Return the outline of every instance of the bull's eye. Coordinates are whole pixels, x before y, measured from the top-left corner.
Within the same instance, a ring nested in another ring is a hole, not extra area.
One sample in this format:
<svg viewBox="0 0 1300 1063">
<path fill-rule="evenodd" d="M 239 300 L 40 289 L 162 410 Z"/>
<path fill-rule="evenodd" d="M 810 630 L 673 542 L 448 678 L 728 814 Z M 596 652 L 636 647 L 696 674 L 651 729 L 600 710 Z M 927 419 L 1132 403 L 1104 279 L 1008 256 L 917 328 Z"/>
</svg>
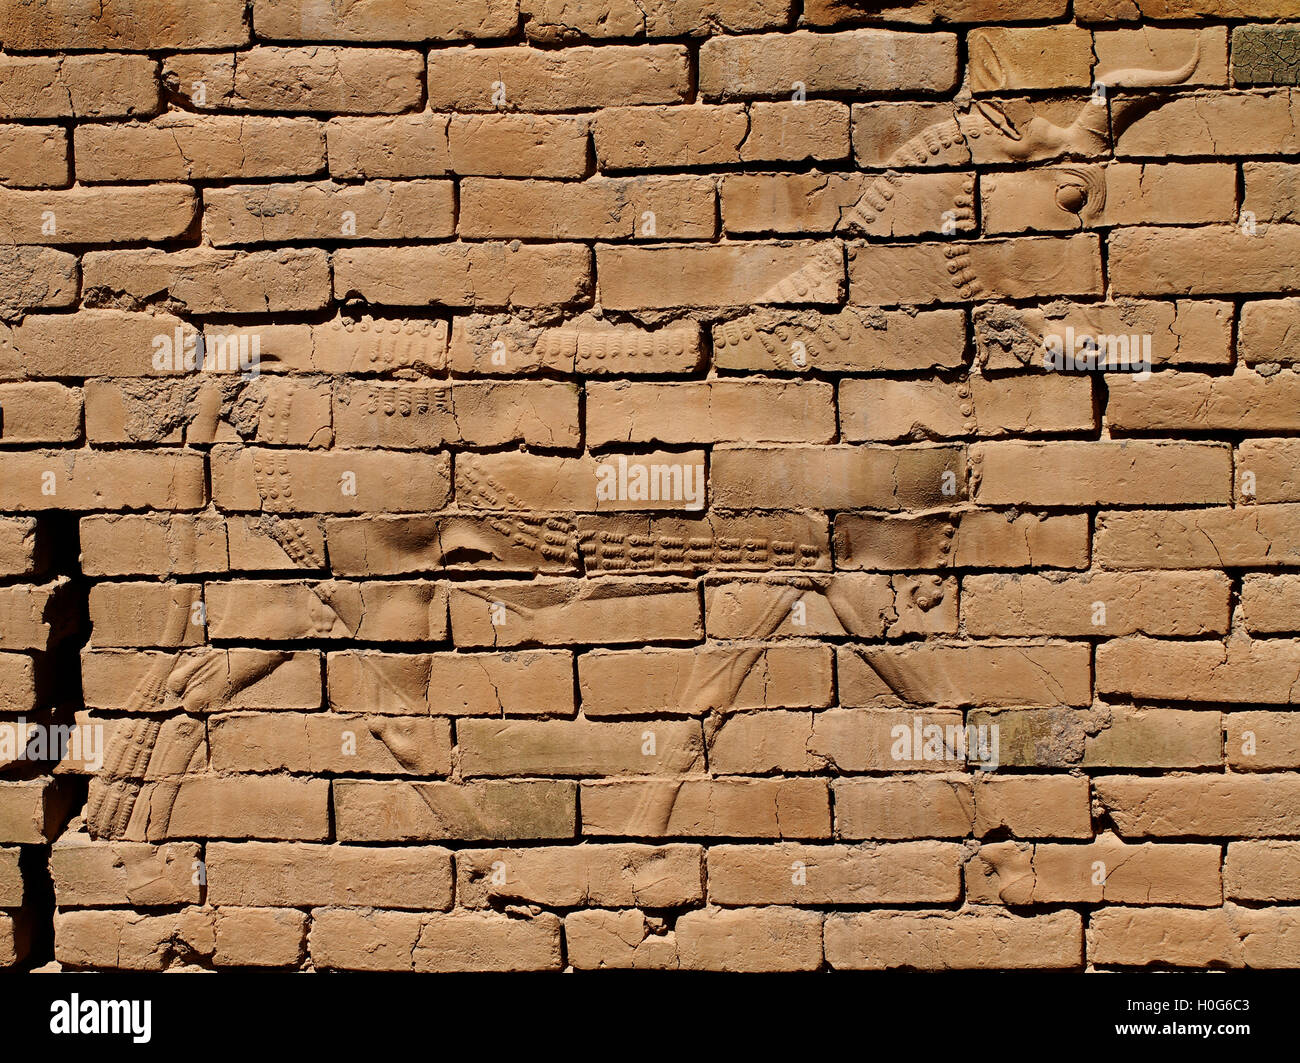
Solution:
<svg viewBox="0 0 1300 1063">
<path fill-rule="evenodd" d="M 1088 189 L 1082 184 L 1071 181 L 1058 186 L 1056 193 L 1056 202 L 1064 210 L 1077 214 L 1081 212 L 1087 203 L 1088 199 Z"/>
</svg>

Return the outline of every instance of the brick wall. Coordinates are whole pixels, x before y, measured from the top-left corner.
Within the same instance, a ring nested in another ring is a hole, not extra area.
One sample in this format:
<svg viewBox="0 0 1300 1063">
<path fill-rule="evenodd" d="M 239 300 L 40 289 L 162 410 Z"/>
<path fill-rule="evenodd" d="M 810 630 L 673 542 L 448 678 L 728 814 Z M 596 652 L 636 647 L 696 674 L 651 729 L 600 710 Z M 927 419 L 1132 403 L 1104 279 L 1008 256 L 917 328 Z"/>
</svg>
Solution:
<svg viewBox="0 0 1300 1063">
<path fill-rule="evenodd" d="M 1294 0 L 1204 0 L 581 0 L 7 0 L 0 20 L 0 736 L 0 963 L 84 968 L 257 967 L 354 970 L 1269 967 L 1300 967 L 1300 353 L 1300 25 Z"/>
</svg>

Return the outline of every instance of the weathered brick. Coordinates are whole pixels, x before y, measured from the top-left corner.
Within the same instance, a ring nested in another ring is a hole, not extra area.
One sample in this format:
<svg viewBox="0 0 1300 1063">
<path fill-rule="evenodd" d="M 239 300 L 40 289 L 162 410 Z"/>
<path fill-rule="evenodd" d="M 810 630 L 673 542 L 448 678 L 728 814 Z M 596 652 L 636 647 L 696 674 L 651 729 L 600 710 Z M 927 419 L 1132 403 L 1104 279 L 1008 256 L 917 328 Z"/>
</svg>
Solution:
<svg viewBox="0 0 1300 1063">
<path fill-rule="evenodd" d="M 577 784 L 565 781 L 483 781 L 470 783 L 339 780 L 333 784 L 335 832 L 340 842 L 448 840 L 496 840 L 574 838 L 576 831 Z"/>
<path fill-rule="evenodd" d="M 437 239 L 452 235 L 454 224 L 453 189 L 449 181 L 370 182 L 360 186 L 325 183 L 241 185 L 205 190 L 203 202 L 206 229 L 215 247 L 254 243 L 347 239 L 360 241 Z"/>
<path fill-rule="evenodd" d="M 637 46 L 572 47 L 561 51 L 516 47 L 494 49 L 458 48 L 432 50 L 428 60 L 428 106 L 434 110 L 489 111 L 500 108 L 547 112 L 560 112 L 616 105 L 677 103 L 685 100 L 688 89 L 688 51 L 681 45 L 645 45 Z"/>
<path fill-rule="evenodd" d="M 1019 504 L 1064 506 L 1115 505 L 1170 505 L 1228 501 L 1231 455 L 1223 444 L 1180 442 L 1120 442 L 1090 441 L 1039 443 L 980 443 L 971 448 L 971 461 L 978 471 L 975 499 L 985 505 Z"/>
<path fill-rule="evenodd" d="M 334 287 L 337 298 L 348 299 L 358 296 L 370 303 L 391 305 L 514 306 L 563 306 L 585 301 L 590 297 L 592 281 L 589 249 L 579 244 L 524 245 L 513 243 L 457 243 L 427 246 L 364 248 L 337 251 L 334 256 Z"/>
<path fill-rule="evenodd" d="M 106 0 L 93 15 L 73 0 L 55 0 L 45 3 L 34 0 L 16 0 L 0 14 L 0 38 L 8 48 L 19 51 L 84 50 L 117 49 L 131 51 L 178 49 L 197 46 L 208 48 L 239 46 L 249 41 L 249 31 L 244 0 L 169 0 L 164 5 L 147 0 Z"/>
<path fill-rule="evenodd" d="M 826 961 L 836 969 L 888 969 L 901 967 L 927 969 L 1016 968 L 1035 969 L 1071 968 L 1080 965 L 1083 952 L 1083 930 L 1079 913 L 1068 911 L 1028 916 L 973 908 L 955 912 L 939 911 L 874 912 L 827 915 L 825 930 Z"/>
<path fill-rule="evenodd" d="M 78 124 L 73 138 L 78 180 L 91 182 L 248 179 L 263 177 L 314 176 L 325 169 L 325 134 L 320 122 L 307 118 L 199 115 L 172 110 L 147 123 Z"/>
<path fill-rule="evenodd" d="M 327 656 L 328 705 L 336 711 L 405 715 L 490 716 L 572 715 L 574 704 L 571 655 L 564 651 L 521 651 L 504 654 L 392 654 L 369 651 L 339 651 Z"/>
<path fill-rule="evenodd" d="M 797 81 L 810 93 L 904 91 L 931 93 L 952 89 L 957 80 L 956 36 L 948 33 L 908 34 L 885 30 L 868 29 L 832 34 L 799 32 L 776 35 L 750 35 L 713 38 L 705 42 L 700 53 L 700 92 L 708 100 L 757 96 L 788 96 Z"/>
<path fill-rule="evenodd" d="M 679 836 L 797 838 L 827 838 L 830 833 L 829 796 L 824 779 L 702 779 L 697 777 L 677 780 L 620 780 L 582 784 L 582 834 L 592 836 L 672 837 Z"/>
<path fill-rule="evenodd" d="M 452 899 L 452 855 L 447 849 L 419 846 L 398 848 L 298 843 L 247 842 L 233 843 L 213 842 L 206 847 L 207 902 L 218 905 L 322 907 L 338 905 L 429 910 L 450 908 Z"/>
<path fill-rule="evenodd" d="M 6 56 L 0 59 L 0 117 L 25 119 L 78 117 L 83 118 L 114 118 L 146 116 L 158 113 L 161 103 L 157 61 L 143 55 L 75 54 L 58 57 L 42 56 Z"/>
<path fill-rule="evenodd" d="M 601 905 L 664 908 L 698 903 L 703 897 L 703 852 L 699 846 L 680 844 L 657 846 L 627 844 L 585 845 L 510 849 L 459 850 L 456 854 L 457 900 L 463 907 L 480 908 L 504 902 L 533 903 L 559 907 Z"/>
<path fill-rule="evenodd" d="M 603 306 L 613 310 L 649 307 L 748 306 L 752 304 L 821 304 L 838 302 L 844 290 L 843 251 L 838 243 L 752 241 L 710 245 L 659 245 L 653 246 L 597 245 L 596 266 Z"/>
<path fill-rule="evenodd" d="M 460 183 L 459 234 L 466 238 L 620 239 L 651 236 L 663 239 L 708 239 L 716 235 L 715 183 L 708 178 L 664 177 L 620 178 L 595 177 L 582 183 L 469 178 Z"/>
</svg>

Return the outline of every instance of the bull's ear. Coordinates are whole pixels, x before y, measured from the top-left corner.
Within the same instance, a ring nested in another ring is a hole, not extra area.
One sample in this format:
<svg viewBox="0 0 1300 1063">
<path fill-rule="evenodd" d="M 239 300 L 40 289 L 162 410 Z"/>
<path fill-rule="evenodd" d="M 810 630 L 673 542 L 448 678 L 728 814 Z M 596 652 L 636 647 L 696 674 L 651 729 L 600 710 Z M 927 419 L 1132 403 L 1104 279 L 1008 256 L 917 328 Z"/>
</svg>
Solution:
<svg viewBox="0 0 1300 1063">
<path fill-rule="evenodd" d="M 987 37 L 981 35 L 975 38 L 970 45 L 971 89 L 975 92 L 996 91 L 1006 87 L 1006 75 L 1002 64 Z"/>
<path fill-rule="evenodd" d="M 1005 103 L 983 99 L 974 100 L 975 107 L 988 122 L 1010 140 L 1019 141 L 1022 137 L 1016 119 L 1011 110 L 1024 110 L 1023 105 L 1017 107 L 1016 100 Z M 1029 112 L 1021 117 L 1026 122 L 1034 117 L 1031 106 Z"/>
</svg>

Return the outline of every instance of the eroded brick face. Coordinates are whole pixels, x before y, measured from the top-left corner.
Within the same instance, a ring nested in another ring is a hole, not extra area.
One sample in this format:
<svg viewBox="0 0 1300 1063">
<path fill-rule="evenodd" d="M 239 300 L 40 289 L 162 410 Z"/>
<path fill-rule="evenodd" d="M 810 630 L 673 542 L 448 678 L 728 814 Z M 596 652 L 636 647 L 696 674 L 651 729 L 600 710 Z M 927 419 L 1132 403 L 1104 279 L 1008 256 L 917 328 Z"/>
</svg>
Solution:
<svg viewBox="0 0 1300 1063">
<path fill-rule="evenodd" d="M 0 27 L 0 967 L 408 970 L 1300 967 L 1300 225 L 1300 12 L 1290 0 L 896 0 L 464 0 L 331 4 L 294 0 L 6 0 Z"/>
</svg>

